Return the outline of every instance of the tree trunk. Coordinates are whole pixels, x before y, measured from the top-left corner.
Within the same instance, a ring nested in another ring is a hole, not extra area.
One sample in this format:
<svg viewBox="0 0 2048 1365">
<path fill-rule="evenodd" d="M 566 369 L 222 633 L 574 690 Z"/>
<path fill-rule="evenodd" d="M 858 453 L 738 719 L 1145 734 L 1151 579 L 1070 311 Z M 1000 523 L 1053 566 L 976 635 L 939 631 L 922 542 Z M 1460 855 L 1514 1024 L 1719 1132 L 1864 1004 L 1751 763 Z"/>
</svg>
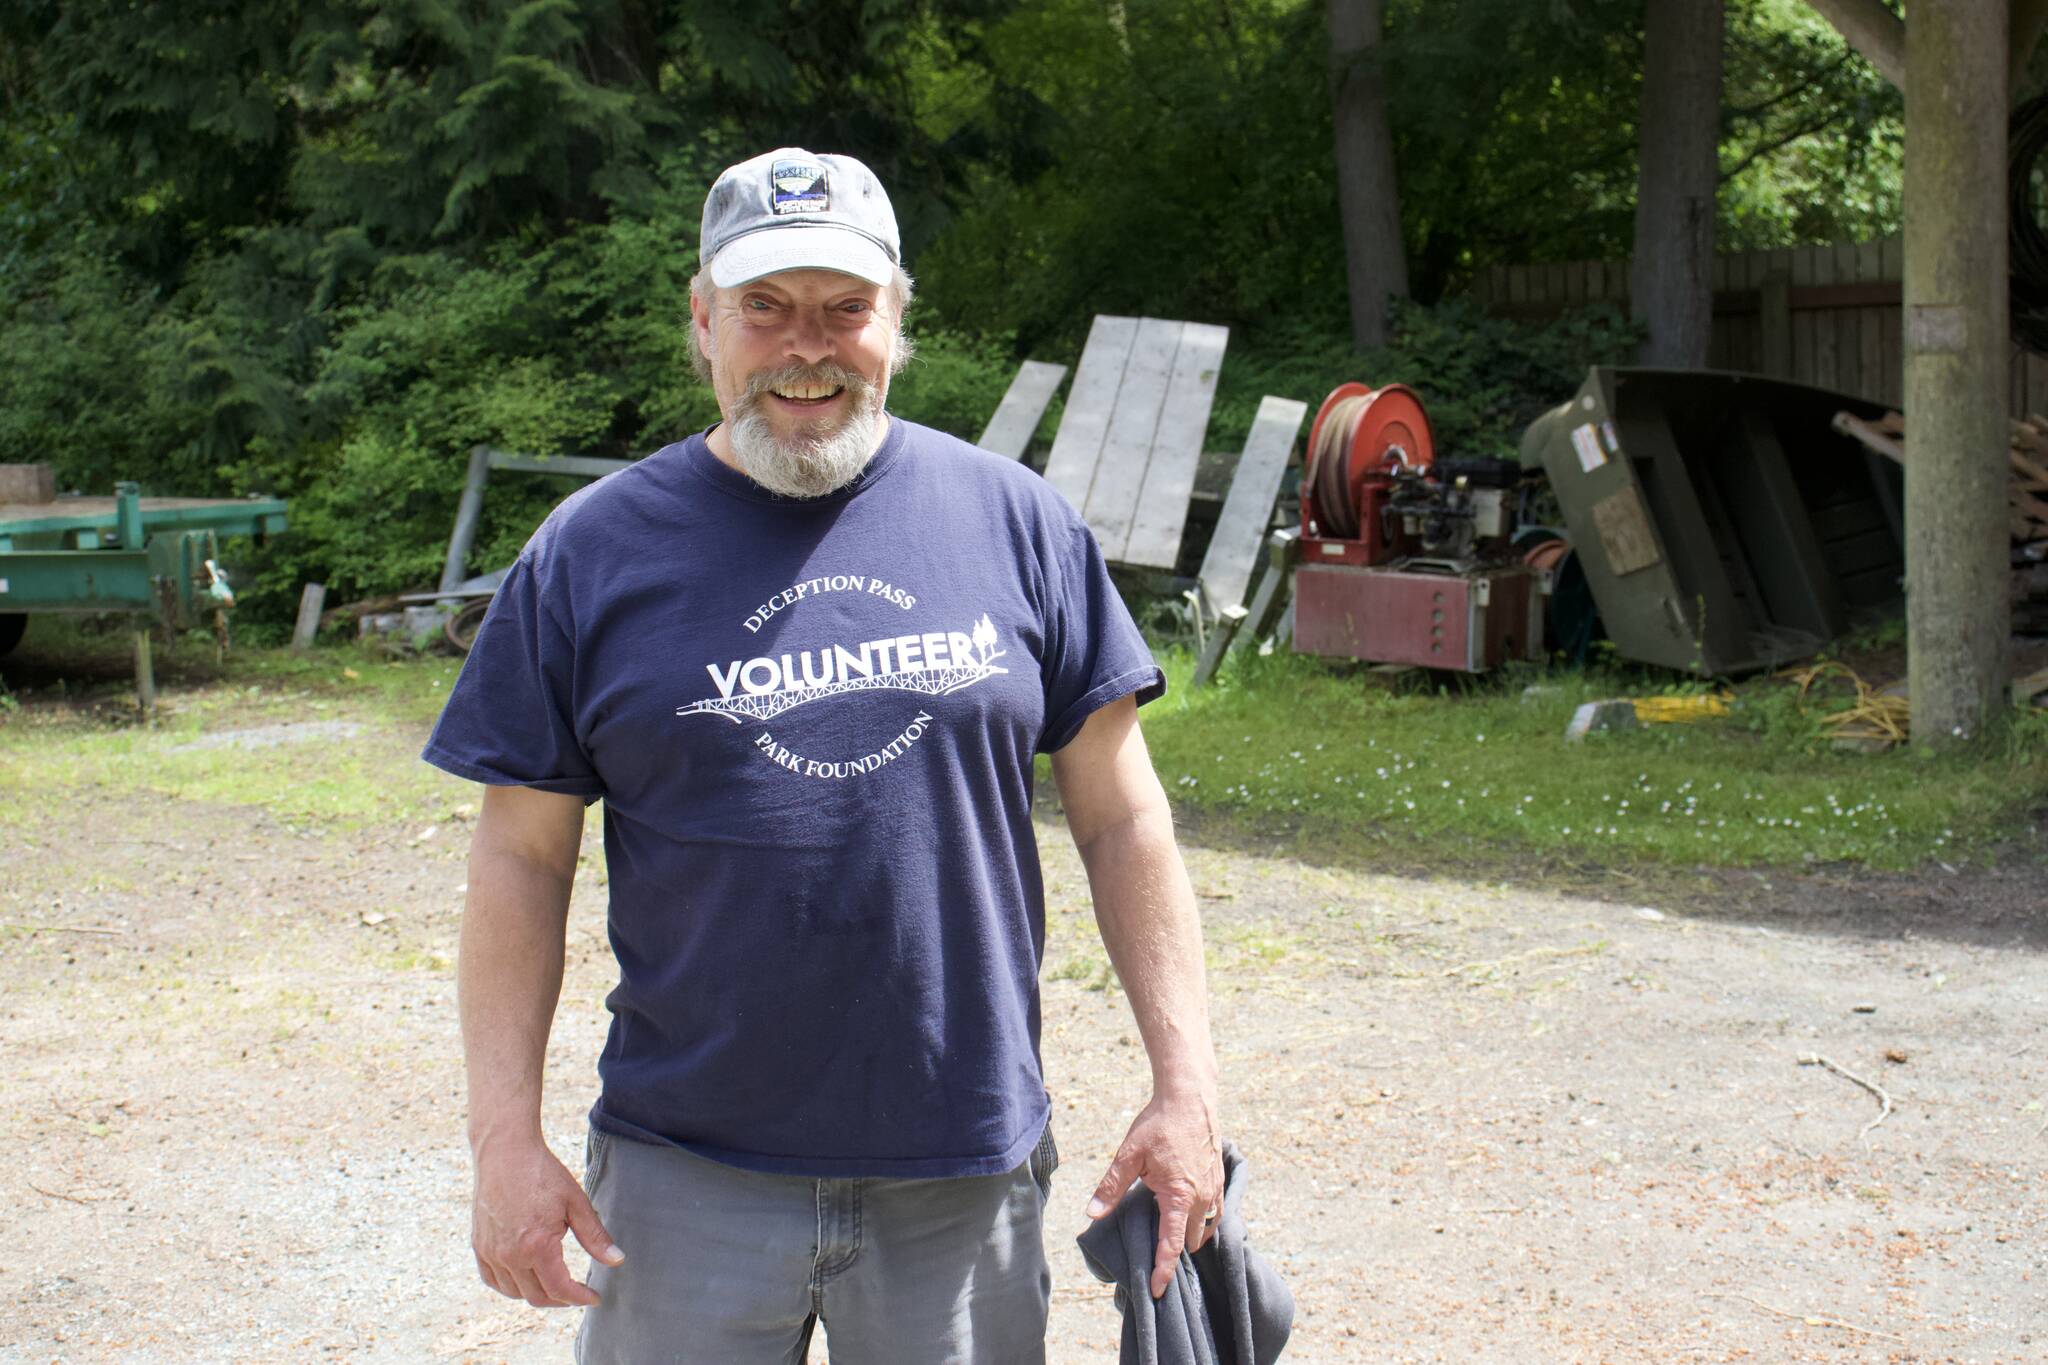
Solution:
<svg viewBox="0 0 2048 1365">
<path fill-rule="evenodd" d="M 1388 300 L 1409 294 L 1393 148 L 1378 50 L 1382 33 L 1385 0 L 1328 0 L 1329 68 L 1334 114 L 1337 181 L 1354 343 L 1361 349 L 1382 345 L 1387 337 Z"/>
<path fill-rule="evenodd" d="M 2008 375 L 2007 105 L 2009 0 L 1945 0 L 1913 6 L 1906 30 L 1904 217 L 1904 401 L 1906 428 L 1907 619 L 1911 728 L 1916 744 L 1938 749 L 1979 737 L 2003 710 L 2010 619 L 2006 478 Z"/>
<path fill-rule="evenodd" d="M 1640 360 L 1645 365 L 1698 368 L 1706 365 L 1712 324 L 1712 269 L 1723 42 L 1723 0 L 1648 0 L 1645 19 L 1645 50 L 1639 125 L 1639 183 L 1630 284 L 1633 316 L 1648 328 Z"/>
</svg>

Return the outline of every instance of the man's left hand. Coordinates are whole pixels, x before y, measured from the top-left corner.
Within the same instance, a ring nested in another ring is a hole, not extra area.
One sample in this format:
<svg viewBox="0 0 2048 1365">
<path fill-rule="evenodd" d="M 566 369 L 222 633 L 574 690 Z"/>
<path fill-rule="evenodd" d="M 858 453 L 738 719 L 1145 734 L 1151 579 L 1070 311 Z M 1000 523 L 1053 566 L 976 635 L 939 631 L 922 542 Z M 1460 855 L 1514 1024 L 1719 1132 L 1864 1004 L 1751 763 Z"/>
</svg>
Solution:
<svg viewBox="0 0 2048 1365">
<path fill-rule="evenodd" d="M 1221 1211 L 1224 1177 L 1213 1099 L 1196 1093 L 1156 1095 L 1136 1117 L 1086 1210 L 1092 1220 L 1108 1216 L 1135 1180 L 1142 1179 L 1159 1203 L 1159 1233 L 1149 1291 L 1156 1300 L 1171 1282 L 1181 1251 L 1196 1252 L 1213 1233 L 1213 1216 Z"/>
</svg>

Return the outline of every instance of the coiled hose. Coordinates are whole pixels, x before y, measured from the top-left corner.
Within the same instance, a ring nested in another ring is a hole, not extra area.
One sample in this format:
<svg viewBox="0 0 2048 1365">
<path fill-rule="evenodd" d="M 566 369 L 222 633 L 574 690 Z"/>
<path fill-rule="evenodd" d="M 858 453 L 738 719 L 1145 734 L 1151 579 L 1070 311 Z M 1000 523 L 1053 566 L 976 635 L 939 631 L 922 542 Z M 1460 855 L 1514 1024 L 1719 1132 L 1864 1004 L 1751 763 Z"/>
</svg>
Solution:
<svg viewBox="0 0 2048 1365">
<path fill-rule="evenodd" d="M 1334 538 L 1352 538 L 1359 534 L 1357 509 L 1351 506 L 1348 482 L 1348 454 L 1356 437 L 1358 425 L 1372 396 L 1369 392 L 1340 400 L 1329 409 L 1308 452 L 1306 479 L 1315 497 L 1320 519 L 1319 533 Z"/>
</svg>

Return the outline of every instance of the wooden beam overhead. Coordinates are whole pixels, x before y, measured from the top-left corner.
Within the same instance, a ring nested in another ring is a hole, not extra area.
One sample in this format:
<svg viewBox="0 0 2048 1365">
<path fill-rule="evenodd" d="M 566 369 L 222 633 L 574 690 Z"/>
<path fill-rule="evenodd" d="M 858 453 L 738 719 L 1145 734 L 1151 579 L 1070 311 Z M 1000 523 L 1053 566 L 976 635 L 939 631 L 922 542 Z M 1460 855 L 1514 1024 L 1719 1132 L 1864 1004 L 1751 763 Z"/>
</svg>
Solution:
<svg viewBox="0 0 2048 1365">
<path fill-rule="evenodd" d="M 1905 23 L 1880 0 L 1808 0 L 1809 6 L 1831 24 L 1885 79 L 1903 90 Z M 2036 48 L 2048 31 L 2048 0 L 2011 0 L 2008 100 L 2017 98 Z"/>
<path fill-rule="evenodd" d="M 1828 21 L 1886 80 L 1903 90 L 1905 78 L 1905 23 L 1880 0 L 1808 0 L 1810 7 Z M 2027 8 L 2033 0 L 2018 0 L 2021 8 Z"/>
</svg>

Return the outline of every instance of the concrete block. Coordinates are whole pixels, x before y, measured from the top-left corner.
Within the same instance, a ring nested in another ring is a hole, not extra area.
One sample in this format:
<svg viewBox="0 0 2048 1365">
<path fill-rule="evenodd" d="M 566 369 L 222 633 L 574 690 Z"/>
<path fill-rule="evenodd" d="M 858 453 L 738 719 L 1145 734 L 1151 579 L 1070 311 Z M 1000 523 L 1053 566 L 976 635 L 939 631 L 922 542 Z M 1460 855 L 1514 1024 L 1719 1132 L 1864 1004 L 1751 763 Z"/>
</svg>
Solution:
<svg viewBox="0 0 2048 1365">
<path fill-rule="evenodd" d="M 444 631 L 445 625 L 451 613 L 437 603 L 417 606 L 407 606 L 403 612 L 403 633 L 407 635 L 415 648 L 423 648 Z"/>
<path fill-rule="evenodd" d="M 1640 726 L 1633 701 L 1626 699 L 1586 702 L 1575 711 L 1563 737 L 1569 743 L 1582 742 L 1587 734 L 1596 731 L 1613 731 L 1634 729 Z"/>
</svg>

